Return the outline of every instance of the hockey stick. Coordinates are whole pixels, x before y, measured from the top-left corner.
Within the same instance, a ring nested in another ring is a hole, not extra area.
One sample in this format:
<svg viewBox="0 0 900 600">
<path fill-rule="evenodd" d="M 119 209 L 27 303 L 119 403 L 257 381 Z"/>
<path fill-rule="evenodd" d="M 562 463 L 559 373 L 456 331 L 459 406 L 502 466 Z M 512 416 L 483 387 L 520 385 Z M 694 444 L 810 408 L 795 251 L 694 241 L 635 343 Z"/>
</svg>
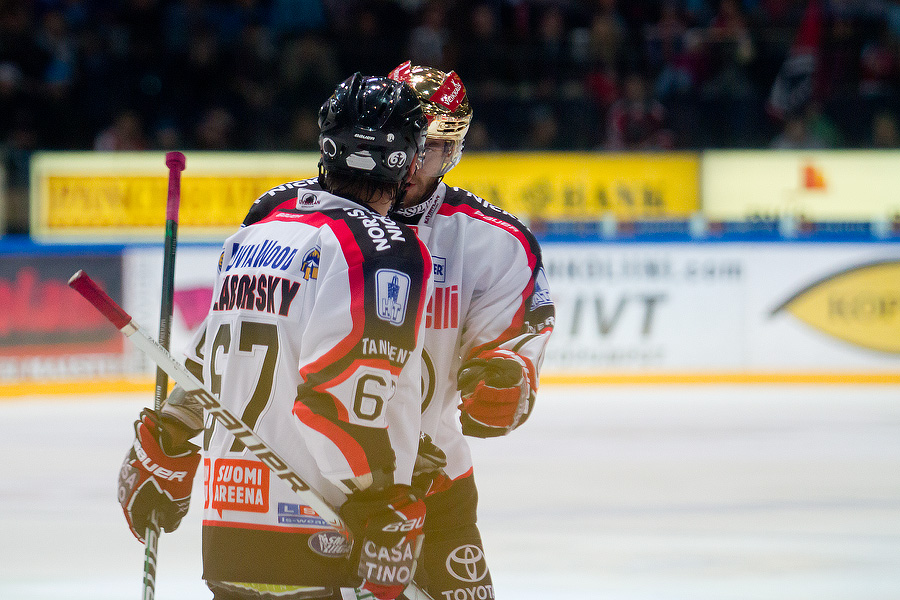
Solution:
<svg viewBox="0 0 900 600">
<path fill-rule="evenodd" d="M 88 301 L 143 352 L 172 378 L 188 394 L 198 401 L 204 409 L 220 422 L 278 477 L 284 481 L 323 519 L 346 538 L 348 552 L 353 538 L 337 511 L 313 489 L 251 428 L 220 403 L 216 397 L 182 364 L 174 359 L 168 351 L 149 335 L 83 271 L 79 269 L 67 283 Z M 407 600 L 434 600 L 412 581 L 403 593 Z"/>
<path fill-rule="evenodd" d="M 168 350 L 170 343 L 171 325 L 173 313 L 175 256 L 177 245 L 177 234 L 180 199 L 180 181 L 181 173 L 185 168 L 185 156 L 180 152 L 168 152 L 164 160 L 169 170 L 167 199 L 160 316 L 158 342 L 164 348 Z M 153 600 L 155 595 L 155 581 L 160 528 L 157 512 L 151 511 L 145 533 L 145 553 L 142 600 Z M 154 408 L 158 413 L 168 392 L 168 375 L 162 368 L 157 367 L 154 401 Z"/>
</svg>

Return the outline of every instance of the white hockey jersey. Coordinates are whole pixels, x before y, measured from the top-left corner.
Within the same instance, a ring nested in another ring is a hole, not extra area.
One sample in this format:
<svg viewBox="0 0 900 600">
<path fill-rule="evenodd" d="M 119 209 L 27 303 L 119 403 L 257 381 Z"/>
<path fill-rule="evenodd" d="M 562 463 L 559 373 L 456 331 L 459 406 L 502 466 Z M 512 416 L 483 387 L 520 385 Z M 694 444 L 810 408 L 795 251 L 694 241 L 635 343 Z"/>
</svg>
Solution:
<svg viewBox="0 0 900 600">
<path fill-rule="evenodd" d="M 460 395 L 457 389 L 457 374 L 462 363 L 485 349 L 502 348 L 517 353 L 539 373 L 548 341 L 554 325 L 555 313 L 542 263 L 540 247 L 533 235 L 517 218 L 465 190 L 440 183 L 431 197 L 423 203 L 397 212 L 394 219 L 412 226 L 431 253 L 434 267 L 435 291 L 427 310 L 423 372 L 426 409 L 423 414 L 423 429 L 448 456 L 446 474 L 452 481 L 472 472 L 472 463 L 468 445 L 460 431 L 459 418 Z"/>
<path fill-rule="evenodd" d="M 336 507 L 379 470 L 395 483 L 410 484 L 421 425 L 421 372 L 425 306 L 432 290 L 430 254 L 410 229 L 354 202 L 299 184 L 290 188 L 294 199 L 287 210 L 275 210 L 255 225 L 242 228 L 225 242 L 213 295 L 212 308 L 187 357 L 187 365 L 206 382 L 225 407 L 241 417 L 306 481 Z M 205 433 L 204 572 L 205 579 L 287 583 L 291 570 L 293 533 L 323 530 L 325 523 L 224 428 L 208 421 Z M 249 547 L 267 549 L 249 556 L 238 550 Z"/>
<path fill-rule="evenodd" d="M 555 322 L 555 311 L 542 263 L 540 247 L 533 235 L 517 218 L 467 191 L 440 183 L 428 201 L 392 214 L 395 220 L 412 226 L 431 254 L 434 272 L 434 296 L 427 309 L 422 374 L 424 397 L 423 429 L 447 455 L 446 475 L 452 481 L 472 473 L 472 458 L 459 424 L 460 395 L 457 389 L 457 374 L 462 362 L 484 350 L 498 347 L 519 353 L 539 373 L 547 343 Z M 248 214 L 245 224 L 249 224 L 292 202 L 289 192 L 273 191 L 259 199 Z M 449 481 L 435 483 L 431 491 L 438 491 Z M 315 186 L 314 179 L 306 184 Z"/>
</svg>

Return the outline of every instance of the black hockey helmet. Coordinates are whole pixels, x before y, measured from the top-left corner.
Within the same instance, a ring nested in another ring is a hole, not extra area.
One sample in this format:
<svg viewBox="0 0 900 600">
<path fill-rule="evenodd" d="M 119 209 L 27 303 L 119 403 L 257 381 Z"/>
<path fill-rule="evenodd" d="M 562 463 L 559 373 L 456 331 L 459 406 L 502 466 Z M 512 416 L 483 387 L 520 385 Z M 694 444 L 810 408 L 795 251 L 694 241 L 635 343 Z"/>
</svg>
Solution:
<svg viewBox="0 0 900 600">
<path fill-rule="evenodd" d="M 325 171 L 362 175 L 377 181 L 396 183 L 403 181 L 416 157 L 423 155 L 428 123 L 415 92 L 406 84 L 383 77 L 366 77 L 357 72 L 339 85 L 331 97 L 322 105 L 319 114 L 321 160 Z"/>
</svg>

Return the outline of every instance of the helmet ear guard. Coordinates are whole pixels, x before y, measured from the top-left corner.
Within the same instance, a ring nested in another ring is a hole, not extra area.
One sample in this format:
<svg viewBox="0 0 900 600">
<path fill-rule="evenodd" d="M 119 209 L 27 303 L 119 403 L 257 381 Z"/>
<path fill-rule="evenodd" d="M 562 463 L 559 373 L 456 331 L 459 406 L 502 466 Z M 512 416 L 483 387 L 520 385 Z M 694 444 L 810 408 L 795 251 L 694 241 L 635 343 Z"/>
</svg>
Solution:
<svg viewBox="0 0 900 600">
<path fill-rule="evenodd" d="M 445 144 L 442 150 L 446 155 L 441 161 L 441 166 L 436 172 L 429 167 L 429 158 L 425 157 L 425 174 L 429 176 L 440 177 L 456 166 L 461 158 L 465 138 L 471 122 L 472 114 L 465 88 L 457 74 L 452 71 L 445 73 L 437 69 L 421 66 L 413 66 L 409 60 L 390 71 L 389 78 L 407 83 L 415 92 L 420 102 L 428 122 L 427 138 L 429 143 L 441 140 L 452 142 L 452 144 Z"/>
</svg>

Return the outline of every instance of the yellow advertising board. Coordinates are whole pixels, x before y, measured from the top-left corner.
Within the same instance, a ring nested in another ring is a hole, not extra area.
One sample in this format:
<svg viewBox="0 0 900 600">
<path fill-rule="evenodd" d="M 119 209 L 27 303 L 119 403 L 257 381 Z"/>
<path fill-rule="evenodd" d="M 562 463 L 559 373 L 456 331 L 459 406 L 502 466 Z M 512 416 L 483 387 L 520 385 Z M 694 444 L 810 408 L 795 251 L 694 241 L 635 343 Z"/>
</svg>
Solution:
<svg viewBox="0 0 900 600">
<path fill-rule="evenodd" d="M 162 240 L 164 230 L 168 184 L 168 174 L 164 152 L 143 152 L 139 153 L 38 153 L 31 161 L 31 228 L 33 237 L 41 241 L 64 242 Z M 179 235 L 182 239 L 220 241 L 237 229 L 255 198 L 277 185 L 313 176 L 317 173 L 318 153 L 228 153 L 186 152 L 186 170 L 182 172 Z"/>
<path fill-rule="evenodd" d="M 860 347 L 887 353 L 900 354 L 900 260 L 886 260 L 856 267 L 830 275 L 800 291 L 774 310 L 773 314 L 784 310 L 814 328 L 827 334 Z"/>
<path fill-rule="evenodd" d="M 609 212 L 621 220 L 670 218 L 685 218 L 699 209 L 699 156 L 694 154 L 637 154 L 631 155 L 588 153 L 469 153 L 446 178 L 447 184 L 462 186 L 505 209 L 527 219 L 562 220 L 595 220 Z M 36 240 L 58 242 L 162 240 L 165 217 L 168 173 L 164 151 L 133 153 L 37 153 L 31 163 L 31 231 Z M 277 185 L 317 174 L 318 153 L 226 153 L 186 152 L 187 168 L 182 174 L 179 235 L 186 240 L 222 240 L 239 226 L 254 199 Z"/>
<path fill-rule="evenodd" d="M 772 218 L 792 216 L 818 222 L 839 221 L 855 221 L 860 222 L 891 218 L 900 213 L 900 152 L 872 150 L 824 151 L 709 151 L 703 153 L 702 162 L 701 192 L 704 216 L 713 221 L 738 221 L 753 218 Z"/>
<path fill-rule="evenodd" d="M 462 187 L 519 216 L 529 219 L 558 220 L 596 220 L 609 212 L 620 220 L 661 219 L 684 219 L 699 210 L 699 155 L 687 153 L 643 154 L 569 153 L 494 153 L 488 154 L 466 153 L 459 165 L 446 176 L 445 180 L 449 185 Z"/>
</svg>

